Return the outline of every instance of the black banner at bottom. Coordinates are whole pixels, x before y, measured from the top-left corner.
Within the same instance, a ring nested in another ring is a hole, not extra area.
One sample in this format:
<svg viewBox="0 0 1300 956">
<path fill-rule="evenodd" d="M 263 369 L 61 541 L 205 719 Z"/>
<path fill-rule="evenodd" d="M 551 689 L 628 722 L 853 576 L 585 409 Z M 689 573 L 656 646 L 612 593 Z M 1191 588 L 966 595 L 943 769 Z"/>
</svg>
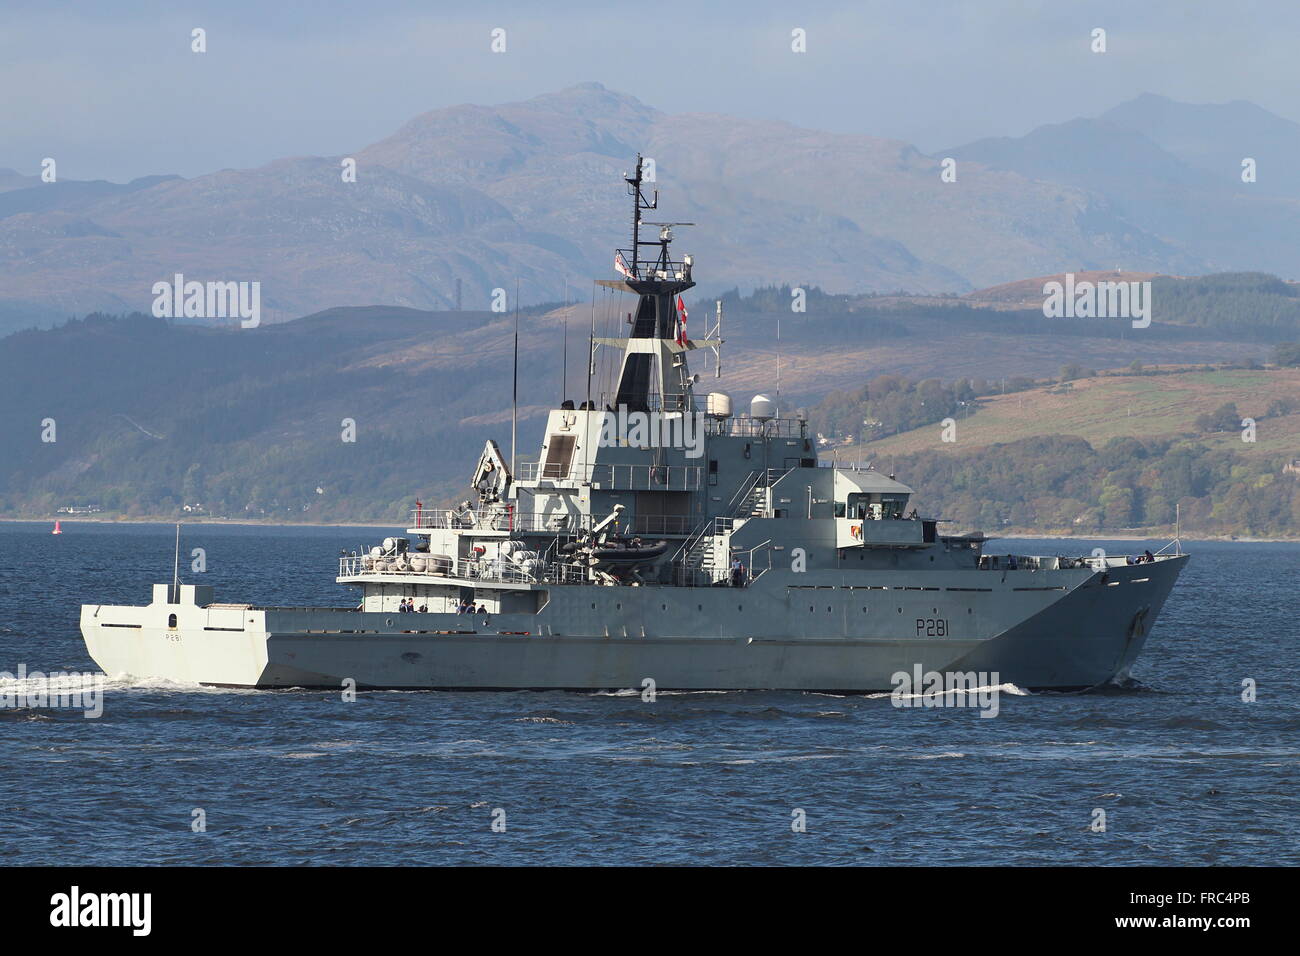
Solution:
<svg viewBox="0 0 1300 956">
<path fill-rule="evenodd" d="M 52 867 L 4 871 L 5 928 L 11 943 L 32 936 L 166 940 L 282 936 L 301 942 L 405 940 L 438 929 L 486 930 L 496 943 L 514 933 L 535 941 L 539 934 L 652 934 L 660 940 L 689 924 L 732 937 L 770 934 L 784 923 L 804 934 L 813 929 L 880 938 L 902 933 L 912 940 L 965 938 L 964 933 L 1050 933 L 1055 938 L 1198 933 L 1227 944 L 1252 929 L 1286 927 L 1280 911 L 1291 873 L 1283 869 L 874 868 L 863 873 L 838 869 L 542 868 L 522 869 L 283 868 L 133 869 Z"/>
</svg>

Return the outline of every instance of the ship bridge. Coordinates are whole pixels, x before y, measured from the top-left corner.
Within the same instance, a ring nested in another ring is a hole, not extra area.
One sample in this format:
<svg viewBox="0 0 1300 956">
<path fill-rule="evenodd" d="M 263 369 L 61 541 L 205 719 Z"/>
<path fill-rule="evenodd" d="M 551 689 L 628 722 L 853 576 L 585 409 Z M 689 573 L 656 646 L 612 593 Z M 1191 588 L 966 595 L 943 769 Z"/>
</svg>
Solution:
<svg viewBox="0 0 1300 956">
<path fill-rule="evenodd" d="M 674 230 L 691 223 L 646 221 L 644 213 L 658 208 L 658 190 L 648 194 L 640 155 L 632 173 L 624 177 L 631 200 L 631 243 L 613 253 L 617 279 L 600 280 L 603 286 L 637 296 L 624 337 L 596 336 L 594 309 L 585 397 L 550 410 L 537 456 L 519 463 L 512 448 L 508 459 L 488 440 L 472 477 L 474 496 L 456 508 L 414 512 L 407 536 L 341 562 L 340 582 L 435 580 L 460 588 L 473 581 L 513 588 L 565 584 L 709 586 L 730 582 L 734 564 L 744 565 L 750 583 L 797 549 L 811 556 L 812 567 L 834 567 L 849 550 L 906 552 L 935 544 L 935 524 L 905 513 L 912 489 L 880 473 L 820 467 L 805 414 L 782 417 L 775 402 L 760 394 L 745 408 L 733 410 L 728 394 L 695 395 L 700 376 L 690 373 L 689 354 L 702 348 L 714 351 L 716 376 L 721 376 L 722 302 L 700 338 L 690 338 L 683 292 L 693 287 L 693 257 L 673 255 Z M 607 381 L 593 383 L 597 354 L 606 348 L 619 354 Z"/>
</svg>

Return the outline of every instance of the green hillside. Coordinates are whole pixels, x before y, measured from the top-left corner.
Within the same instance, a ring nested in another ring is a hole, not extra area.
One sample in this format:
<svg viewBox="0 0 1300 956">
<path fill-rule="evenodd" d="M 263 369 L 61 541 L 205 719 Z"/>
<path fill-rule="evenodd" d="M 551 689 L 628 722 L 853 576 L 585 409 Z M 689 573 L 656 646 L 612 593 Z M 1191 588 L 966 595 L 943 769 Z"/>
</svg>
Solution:
<svg viewBox="0 0 1300 956">
<path fill-rule="evenodd" d="M 862 454 L 878 459 L 931 450 L 945 454 L 962 454 L 974 448 L 1045 435 L 1072 435 L 1097 445 L 1118 437 L 1155 438 L 1187 438 L 1249 457 L 1300 454 L 1300 368 L 1262 370 L 1230 369 L 1211 371 L 1154 371 L 1139 375 L 1112 373 L 1073 380 L 1066 389 L 1054 384 L 1001 395 L 997 393 L 981 396 L 970 409 L 955 409 L 957 442 L 944 443 L 937 423 L 867 443 Z M 1254 443 L 1241 442 L 1241 429 L 1215 433 L 1198 427 L 1196 420 L 1227 403 L 1234 403 L 1241 416 L 1257 419 Z M 1277 415 L 1278 403 L 1295 402 L 1294 411 Z M 848 446 L 840 454 L 857 457 L 856 446 Z"/>
<path fill-rule="evenodd" d="M 985 396 L 954 413 L 946 442 L 943 424 L 932 422 L 881 440 L 846 446 L 822 454 L 894 471 L 917 490 L 920 503 L 965 528 L 993 532 L 1011 529 L 1066 533 L 1171 532 L 1177 505 L 1185 534 L 1300 536 L 1300 476 L 1290 466 L 1300 455 L 1300 369 L 1153 372 L 1139 375 L 1111 374 L 1004 395 Z M 1253 441 L 1243 441 L 1242 418 L 1255 419 Z"/>
</svg>

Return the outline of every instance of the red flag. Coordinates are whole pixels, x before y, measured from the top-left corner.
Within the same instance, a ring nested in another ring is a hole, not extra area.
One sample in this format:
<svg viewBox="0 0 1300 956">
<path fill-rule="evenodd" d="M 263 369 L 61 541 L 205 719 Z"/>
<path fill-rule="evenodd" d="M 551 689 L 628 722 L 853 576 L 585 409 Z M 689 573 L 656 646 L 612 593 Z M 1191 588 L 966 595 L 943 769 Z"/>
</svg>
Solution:
<svg viewBox="0 0 1300 956">
<path fill-rule="evenodd" d="M 621 254 L 617 252 L 614 259 L 614 266 L 615 270 L 626 277 L 635 277 L 635 274 L 630 270 Z"/>
<path fill-rule="evenodd" d="M 679 319 L 676 341 L 678 345 L 685 346 L 687 343 L 686 327 L 687 323 L 688 313 L 681 296 L 679 294 L 677 302 L 677 307 Z"/>
</svg>

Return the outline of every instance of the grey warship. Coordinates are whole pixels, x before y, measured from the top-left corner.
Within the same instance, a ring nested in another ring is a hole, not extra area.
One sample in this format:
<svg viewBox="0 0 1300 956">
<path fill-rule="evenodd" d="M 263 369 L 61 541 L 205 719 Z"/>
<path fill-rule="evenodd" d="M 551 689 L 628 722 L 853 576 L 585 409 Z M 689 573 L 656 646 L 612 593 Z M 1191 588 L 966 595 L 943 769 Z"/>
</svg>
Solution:
<svg viewBox="0 0 1300 956">
<path fill-rule="evenodd" d="M 687 358 L 699 348 L 721 354 L 721 304 L 712 328 L 698 340 L 687 337 L 682 293 L 693 287 L 691 256 L 672 257 L 673 223 L 647 223 L 641 216 L 659 204 L 646 190 L 641 156 L 625 178 L 633 209 L 630 247 L 615 252 L 616 279 L 602 281 L 638 296 L 625 339 L 591 338 L 587 395 L 549 411 L 538 458 L 516 464 L 489 439 L 472 473 L 471 497 L 458 508 L 416 509 L 404 534 L 341 557 L 336 582 L 359 590 L 359 601 L 344 607 L 279 607 L 217 602 L 210 586 L 158 583 L 145 606 L 83 605 L 80 625 L 90 655 L 108 675 L 249 688 L 608 689 L 793 690 L 848 693 L 890 690 L 901 673 L 982 673 L 1025 688 L 1088 688 L 1128 675 L 1188 557 L 1177 543 L 1146 559 L 1111 555 L 1051 556 L 986 554 L 983 534 L 942 534 L 939 520 L 909 511 L 911 489 L 889 474 L 819 462 L 805 416 L 782 417 L 775 403 L 760 394 L 739 411 L 722 391 L 699 395 Z M 593 393 L 590 374 L 598 348 L 622 353 L 611 389 Z M 659 226 L 658 238 L 642 238 L 646 226 Z"/>
</svg>

